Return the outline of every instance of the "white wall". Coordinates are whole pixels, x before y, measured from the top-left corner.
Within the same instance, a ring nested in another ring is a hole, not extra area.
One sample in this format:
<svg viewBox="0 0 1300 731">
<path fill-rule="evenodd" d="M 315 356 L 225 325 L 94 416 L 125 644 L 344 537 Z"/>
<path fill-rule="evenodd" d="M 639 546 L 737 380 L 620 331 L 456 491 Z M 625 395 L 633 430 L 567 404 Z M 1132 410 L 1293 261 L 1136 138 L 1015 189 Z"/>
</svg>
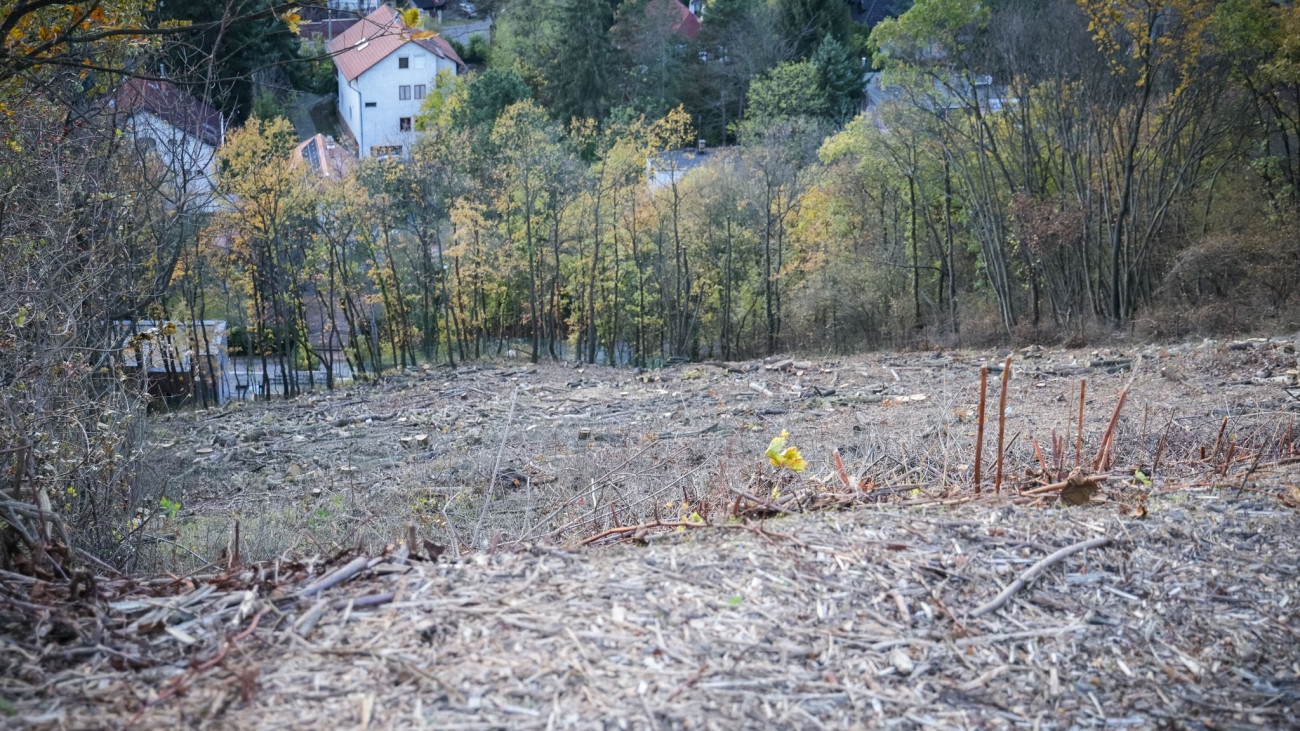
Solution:
<svg viewBox="0 0 1300 731">
<path fill-rule="evenodd" d="M 341 71 L 336 68 L 336 74 L 338 90 L 338 103 L 337 107 L 339 119 L 344 123 L 354 140 L 358 140 L 358 122 L 361 106 L 359 93 L 348 84 Z"/>
<path fill-rule="evenodd" d="M 408 42 L 362 74 L 350 86 L 340 85 L 340 114 L 346 120 L 358 143 L 361 157 L 370 156 L 372 148 L 384 146 L 402 146 L 402 155 L 409 155 L 412 144 L 417 140 L 417 132 L 400 132 L 400 119 L 404 117 L 414 118 L 419 112 L 424 100 L 415 98 L 414 86 L 424 84 L 427 95 L 434 88 L 436 75 L 441 71 L 457 72 L 455 62 L 438 57 L 416 44 Z M 400 86 L 412 86 L 411 99 L 399 99 Z M 402 56 L 410 59 L 408 68 L 401 70 L 399 60 Z M 349 103 L 356 114 L 350 118 L 346 116 Z"/>
<path fill-rule="evenodd" d="M 137 141 L 137 149 L 143 158 L 151 157 L 145 151 L 151 151 L 161 166 L 159 173 L 165 180 L 164 190 L 169 204 L 174 207 L 183 206 L 190 210 L 214 210 L 217 206 L 214 192 L 217 160 L 217 149 L 190 133 L 173 126 L 168 122 L 142 110 L 132 114 L 129 127 L 132 134 Z"/>
<path fill-rule="evenodd" d="M 382 4 L 382 0 L 329 0 L 328 5 L 330 8 L 350 11 L 367 13 L 376 9 L 378 5 Z"/>
</svg>

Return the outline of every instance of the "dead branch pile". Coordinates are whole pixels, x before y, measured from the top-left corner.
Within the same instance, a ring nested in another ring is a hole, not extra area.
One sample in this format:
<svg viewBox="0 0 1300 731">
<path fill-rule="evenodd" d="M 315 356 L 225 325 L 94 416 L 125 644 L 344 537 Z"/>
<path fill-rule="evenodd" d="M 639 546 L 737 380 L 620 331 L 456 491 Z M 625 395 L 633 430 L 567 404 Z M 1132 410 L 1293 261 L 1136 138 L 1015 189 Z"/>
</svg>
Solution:
<svg viewBox="0 0 1300 731">
<path fill-rule="evenodd" d="M 1300 703 L 1300 625 L 1295 616 L 1300 554 L 1294 523 L 1299 459 L 1288 393 L 1295 349 L 1279 341 L 1243 341 L 1244 345 L 1123 358 L 1107 352 L 1078 367 L 1105 388 L 1062 374 L 1032 347 L 1013 359 L 893 356 L 866 364 L 722 364 L 717 373 L 677 369 L 626 380 L 554 382 L 557 372 L 468 369 L 394 379 L 380 389 L 316 397 L 273 408 L 199 413 L 179 452 L 208 489 L 238 477 L 190 516 L 235 511 L 234 530 L 215 562 L 150 580 L 80 571 L 66 580 L 0 571 L 0 695 L 32 727 L 175 725 L 204 720 L 219 726 L 602 726 L 856 725 L 897 721 L 916 726 L 1147 726 L 1191 720 L 1209 727 L 1285 727 Z M 348 532 L 317 546 L 315 558 L 265 560 L 239 521 L 301 499 L 316 517 L 332 505 L 347 513 Z M 801 476 L 755 460 L 776 426 L 794 426 L 804 452 L 830 458 Z M 193 554 L 185 524 L 154 510 L 133 533 Z M 434 490 L 409 486 L 412 464 L 474 473 L 466 481 Z M 997 373 L 1001 385 L 970 401 L 976 374 Z M 483 453 L 478 463 L 445 461 L 470 450 Z M 254 473 L 265 475 L 266 491 L 245 490 Z M 383 508 L 406 524 L 382 523 Z M 887 372 L 895 385 L 867 383 Z"/>
<path fill-rule="evenodd" d="M 1300 711 L 1300 625 L 1294 609 L 1300 586 L 1300 544 L 1292 512 L 1270 501 L 1192 487 L 1177 500 L 1160 497 L 1146 520 L 1123 518 L 1105 509 L 1040 509 L 1000 503 L 995 496 L 954 508 L 862 509 L 743 524 L 749 530 L 697 527 L 658 533 L 644 546 L 581 551 L 544 548 L 430 561 L 412 559 L 405 544 L 387 555 L 272 564 L 164 582 L 105 582 L 93 588 L 103 598 L 83 612 L 58 587 L 5 576 L 1 694 L 16 701 L 17 718 L 32 728 L 161 727 L 203 722 L 213 728 L 479 726 L 587 728 L 622 722 L 638 727 L 839 726 L 900 722 L 907 726 L 1063 728 L 1084 725 L 1284 728 Z"/>
</svg>

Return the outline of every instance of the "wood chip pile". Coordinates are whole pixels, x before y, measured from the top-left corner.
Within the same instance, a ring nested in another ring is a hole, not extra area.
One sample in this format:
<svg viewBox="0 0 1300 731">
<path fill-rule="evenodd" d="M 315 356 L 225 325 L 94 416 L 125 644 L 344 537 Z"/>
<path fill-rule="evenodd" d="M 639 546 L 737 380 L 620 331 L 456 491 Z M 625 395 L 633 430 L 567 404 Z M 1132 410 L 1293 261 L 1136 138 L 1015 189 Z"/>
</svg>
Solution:
<svg viewBox="0 0 1300 731">
<path fill-rule="evenodd" d="M 431 562 L 409 558 L 404 545 L 391 555 L 260 566 L 193 582 L 140 586 L 79 616 L 40 586 L 9 578 L 4 601 L 3 698 L 16 699 L 16 719 L 32 728 L 376 728 L 455 727 L 685 728 L 886 726 L 955 728 L 1076 727 L 1285 728 L 1300 715 L 1300 537 L 1293 512 L 1270 502 L 1194 487 L 1174 498 L 1157 498 L 1146 520 L 1126 519 L 1100 508 L 1028 508 L 989 497 L 954 508 L 865 508 L 767 521 L 757 532 L 716 527 L 657 533 L 644 545 L 567 551 L 545 547 Z M 1058 549 L 1089 541 L 1104 544 L 1030 571 Z M 20 601 L 50 605 L 36 624 L 17 622 Z M 977 613 L 1007 587 L 1014 591 L 997 610 Z M 1018 577 L 1038 575 L 1015 592 Z"/>
<path fill-rule="evenodd" d="M 165 478 L 134 526 L 113 560 L 151 579 L 74 570 L 69 582 L 0 571 L 0 725 L 39 728 L 820 728 L 1294 728 L 1300 715 L 1300 438 L 1293 420 L 1300 403 L 1295 341 L 1278 339 L 1089 352 L 1028 348 L 1012 353 L 1014 379 L 1001 388 L 1002 353 L 910 353 L 815 363 L 789 360 L 684 365 L 646 373 L 597 368 L 475 366 L 394 376 L 378 387 L 311 395 L 294 402 L 159 416 L 147 468 Z M 809 467 L 797 474 L 762 457 L 769 440 L 788 428 Z M 980 367 L 988 368 L 988 419 L 978 427 Z"/>
</svg>

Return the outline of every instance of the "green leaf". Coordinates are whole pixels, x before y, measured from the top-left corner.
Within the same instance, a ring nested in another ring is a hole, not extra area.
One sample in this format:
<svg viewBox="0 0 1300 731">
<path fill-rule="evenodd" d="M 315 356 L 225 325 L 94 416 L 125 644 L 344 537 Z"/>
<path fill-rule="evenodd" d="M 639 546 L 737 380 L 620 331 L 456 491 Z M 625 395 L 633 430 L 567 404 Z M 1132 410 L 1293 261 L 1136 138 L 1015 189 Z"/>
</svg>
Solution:
<svg viewBox="0 0 1300 731">
<path fill-rule="evenodd" d="M 743 601 L 743 597 L 739 596 L 733 596 L 728 602 L 729 606 L 734 607 L 740 605 Z"/>
<path fill-rule="evenodd" d="M 1137 470 L 1134 475 L 1135 480 L 1147 486 L 1151 486 L 1153 484 L 1151 480 L 1141 471 Z"/>
</svg>

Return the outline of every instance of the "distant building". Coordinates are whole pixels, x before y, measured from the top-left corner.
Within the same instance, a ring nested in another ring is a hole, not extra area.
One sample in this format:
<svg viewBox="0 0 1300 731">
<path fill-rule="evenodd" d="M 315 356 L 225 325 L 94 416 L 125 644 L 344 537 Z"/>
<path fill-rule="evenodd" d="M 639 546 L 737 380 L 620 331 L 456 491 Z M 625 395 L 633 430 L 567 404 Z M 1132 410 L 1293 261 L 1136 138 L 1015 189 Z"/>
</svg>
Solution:
<svg viewBox="0 0 1300 731">
<path fill-rule="evenodd" d="M 176 405 L 201 401 L 222 404 L 230 399 L 231 391 L 228 379 L 231 372 L 227 343 L 227 322 L 219 320 L 206 320 L 191 323 L 141 320 L 114 322 L 115 329 L 122 344 L 118 353 L 118 361 L 124 373 L 141 379 L 142 385 L 155 402 Z"/>
<path fill-rule="evenodd" d="M 701 27 L 700 21 L 695 12 L 677 0 L 651 0 L 651 5 L 646 12 L 662 12 L 668 14 L 673 22 L 672 31 L 676 34 L 691 40 L 696 40 Z"/>
<path fill-rule="evenodd" d="M 849 0 L 848 4 L 852 18 L 855 22 L 872 28 L 887 17 L 895 17 L 912 5 L 904 0 Z"/>
<path fill-rule="evenodd" d="M 197 100 L 175 85 L 163 80 L 131 79 L 122 86 L 109 102 L 111 113 L 115 115 L 117 125 L 132 137 L 137 151 L 142 155 L 155 158 L 167 174 L 169 204 L 207 210 L 217 207 L 214 192 L 218 149 L 224 140 L 225 120 L 214 108 Z"/>
<path fill-rule="evenodd" d="M 349 12 L 359 14 L 369 13 L 382 6 L 384 0 L 329 0 L 323 4 L 332 10 Z"/>
<path fill-rule="evenodd" d="M 318 20 L 308 21 L 301 23 L 298 30 L 300 37 L 310 40 L 317 36 L 328 42 L 344 32 L 360 20 L 355 17 L 345 17 L 343 18 L 326 18 Z"/>
<path fill-rule="evenodd" d="M 868 72 L 865 76 L 864 110 L 872 110 L 887 102 L 901 100 L 912 94 L 921 106 L 934 111 L 972 110 L 972 102 L 977 103 L 982 113 L 998 112 L 1015 100 L 1004 96 L 1005 90 L 996 86 L 991 76 L 972 73 L 968 79 L 954 73 L 946 82 L 933 78 L 928 89 L 917 91 L 910 91 L 899 85 L 887 85 L 881 72 Z"/>
<path fill-rule="evenodd" d="M 678 183 L 693 170 L 713 164 L 718 164 L 731 159 L 731 153 L 734 148 L 709 149 L 703 140 L 700 140 L 695 148 L 664 151 L 646 158 L 646 173 L 647 185 L 651 191 Z"/>
<path fill-rule="evenodd" d="M 348 132 L 354 138 L 360 157 L 408 154 L 416 138 L 414 119 L 440 72 L 462 73 L 467 67 L 445 39 L 407 27 L 394 7 L 383 5 L 327 43 L 327 50 L 333 55 L 338 85 L 338 113 Z"/>
<path fill-rule="evenodd" d="M 317 134 L 298 145 L 291 157 L 296 162 L 301 161 L 309 165 L 320 177 L 331 180 L 337 180 L 346 175 L 354 160 L 342 146 L 331 137 L 321 134 Z"/>
</svg>

